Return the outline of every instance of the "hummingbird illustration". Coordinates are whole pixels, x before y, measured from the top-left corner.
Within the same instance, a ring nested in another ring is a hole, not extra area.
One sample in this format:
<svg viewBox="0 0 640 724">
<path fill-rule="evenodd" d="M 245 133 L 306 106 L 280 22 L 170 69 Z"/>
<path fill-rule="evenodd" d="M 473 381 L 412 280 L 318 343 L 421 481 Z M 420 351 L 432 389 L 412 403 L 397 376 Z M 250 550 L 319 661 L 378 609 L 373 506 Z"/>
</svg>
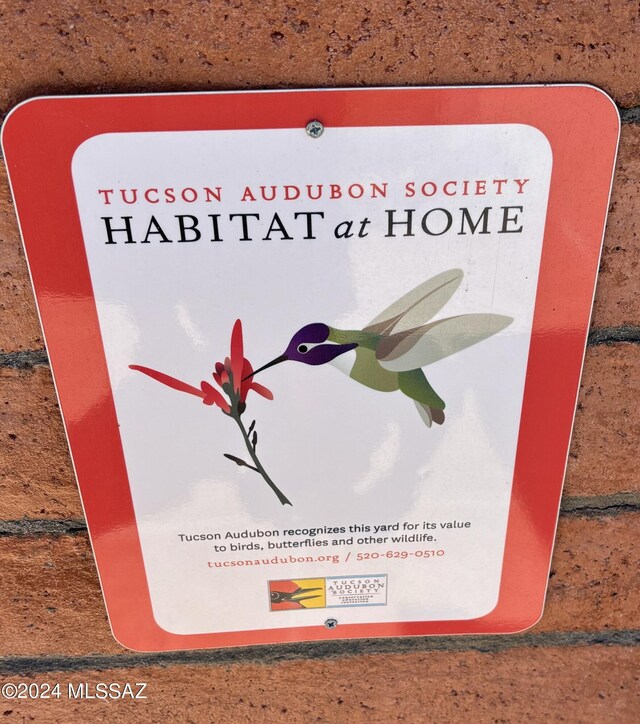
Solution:
<svg viewBox="0 0 640 724">
<path fill-rule="evenodd" d="M 443 424 L 445 404 L 426 378 L 422 368 L 471 346 L 503 330 L 512 322 L 513 318 L 504 315 L 484 313 L 466 314 L 430 321 L 450 299 L 460 285 L 464 273 L 459 269 L 451 269 L 437 275 L 422 283 L 389 306 L 361 330 L 340 330 L 323 323 L 308 323 L 294 334 L 285 350 L 281 355 L 253 372 L 250 377 L 268 368 L 286 361 L 293 361 L 315 366 L 332 362 L 355 381 L 372 389 L 383 392 L 399 391 L 413 400 L 424 423 L 430 428 L 432 423 Z"/>
</svg>

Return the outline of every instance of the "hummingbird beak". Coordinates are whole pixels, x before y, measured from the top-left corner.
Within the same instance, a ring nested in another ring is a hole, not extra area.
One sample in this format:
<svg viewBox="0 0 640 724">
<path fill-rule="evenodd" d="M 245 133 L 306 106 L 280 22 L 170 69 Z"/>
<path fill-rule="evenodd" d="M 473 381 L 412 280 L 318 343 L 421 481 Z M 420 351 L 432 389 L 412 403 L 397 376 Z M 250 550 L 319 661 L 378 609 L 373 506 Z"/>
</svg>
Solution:
<svg viewBox="0 0 640 724">
<path fill-rule="evenodd" d="M 288 360 L 287 355 L 283 354 L 275 359 L 256 370 L 241 380 L 244 381 L 254 376 L 258 373 L 268 368 L 278 364 L 287 360 Z"/>
</svg>

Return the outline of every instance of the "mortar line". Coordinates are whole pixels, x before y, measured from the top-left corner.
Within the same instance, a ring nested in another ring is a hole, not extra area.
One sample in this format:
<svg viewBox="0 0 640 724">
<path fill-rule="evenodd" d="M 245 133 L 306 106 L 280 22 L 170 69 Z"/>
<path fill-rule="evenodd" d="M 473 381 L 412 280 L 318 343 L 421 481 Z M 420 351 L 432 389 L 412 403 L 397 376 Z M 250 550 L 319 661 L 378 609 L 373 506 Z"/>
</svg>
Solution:
<svg viewBox="0 0 640 724">
<path fill-rule="evenodd" d="M 36 366 L 41 365 L 49 366 L 49 361 L 47 353 L 45 349 L 39 349 L 35 350 L 29 350 L 4 353 L 0 353 L 0 367 L 5 367 L 17 369 L 31 369 Z"/>
<path fill-rule="evenodd" d="M 640 124 L 640 106 L 635 106 L 628 108 L 622 108 L 618 107 L 622 124 Z"/>
<path fill-rule="evenodd" d="M 155 666 L 159 667 L 193 665 L 206 666 L 226 666 L 234 664 L 261 664 L 268 665 L 301 660 L 325 660 L 370 655 L 408 654 L 437 652 L 452 653 L 473 652 L 492 654 L 516 649 L 559 648 L 584 647 L 598 645 L 630 648 L 640 646 L 640 630 L 612 630 L 598 632 L 578 631 L 479 636 L 420 637 L 381 639 L 353 639 L 307 643 L 281 644 L 236 648 L 156 653 L 133 653 L 106 655 L 54 656 L 21 656 L 0 658 L 0 673 L 7 675 L 32 675 L 40 673 L 73 672 Z"/>
<path fill-rule="evenodd" d="M 617 515 L 621 513 L 640 511 L 640 492 L 620 492 L 606 495 L 580 496 L 564 496 L 561 501 L 560 515 L 570 517 L 597 517 Z"/>
<path fill-rule="evenodd" d="M 25 518 L 16 520 L 0 520 L 0 538 L 7 537 L 30 537 L 71 535 L 83 534 L 87 532 L 87 528 L 86 521 L 82 518 L 48 519 L 42 519 Z"/>
<path fill-rule="evenodd" d="M 640 326 L 632 325 L 621 325 L 617 327 L 610 327 L 594 328 L 589 331 L 587 346 L 595 346 L 603 344 L 611 344 L 628 342 L 635 343 L 640 343 Z"/>
</svg>

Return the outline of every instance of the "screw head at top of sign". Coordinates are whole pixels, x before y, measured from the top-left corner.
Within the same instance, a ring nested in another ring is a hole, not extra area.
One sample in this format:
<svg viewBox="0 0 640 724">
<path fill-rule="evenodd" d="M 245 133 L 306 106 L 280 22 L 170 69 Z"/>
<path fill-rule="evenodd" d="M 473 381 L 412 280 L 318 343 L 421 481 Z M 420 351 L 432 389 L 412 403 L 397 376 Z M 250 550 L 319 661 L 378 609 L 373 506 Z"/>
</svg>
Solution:
<svg viewBox="0 0 640 724">
<path fill-rule="evenodd" d="M 314 139 L 318 139 L 324 133 L 325 127 L 320 121 L 316 120 L 312 120 L 306 124 L 306 131 L 307 135 Z"/>
</svg>

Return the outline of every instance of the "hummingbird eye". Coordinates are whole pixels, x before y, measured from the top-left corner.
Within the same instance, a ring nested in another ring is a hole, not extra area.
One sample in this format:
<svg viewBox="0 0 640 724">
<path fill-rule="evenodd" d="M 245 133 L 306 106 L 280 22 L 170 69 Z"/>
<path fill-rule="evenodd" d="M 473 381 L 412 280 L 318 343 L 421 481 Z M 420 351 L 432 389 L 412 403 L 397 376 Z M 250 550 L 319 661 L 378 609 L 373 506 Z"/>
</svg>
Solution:
<svg viewBox="0 0 640 724">
<path fill-rule="evenodd" d="M 308 349 L 309 349 L 307 345 L 303 344 L 301 344 L 297 346 L 297 351 L 303 354 L 307 353 Z"/>
</svg>

